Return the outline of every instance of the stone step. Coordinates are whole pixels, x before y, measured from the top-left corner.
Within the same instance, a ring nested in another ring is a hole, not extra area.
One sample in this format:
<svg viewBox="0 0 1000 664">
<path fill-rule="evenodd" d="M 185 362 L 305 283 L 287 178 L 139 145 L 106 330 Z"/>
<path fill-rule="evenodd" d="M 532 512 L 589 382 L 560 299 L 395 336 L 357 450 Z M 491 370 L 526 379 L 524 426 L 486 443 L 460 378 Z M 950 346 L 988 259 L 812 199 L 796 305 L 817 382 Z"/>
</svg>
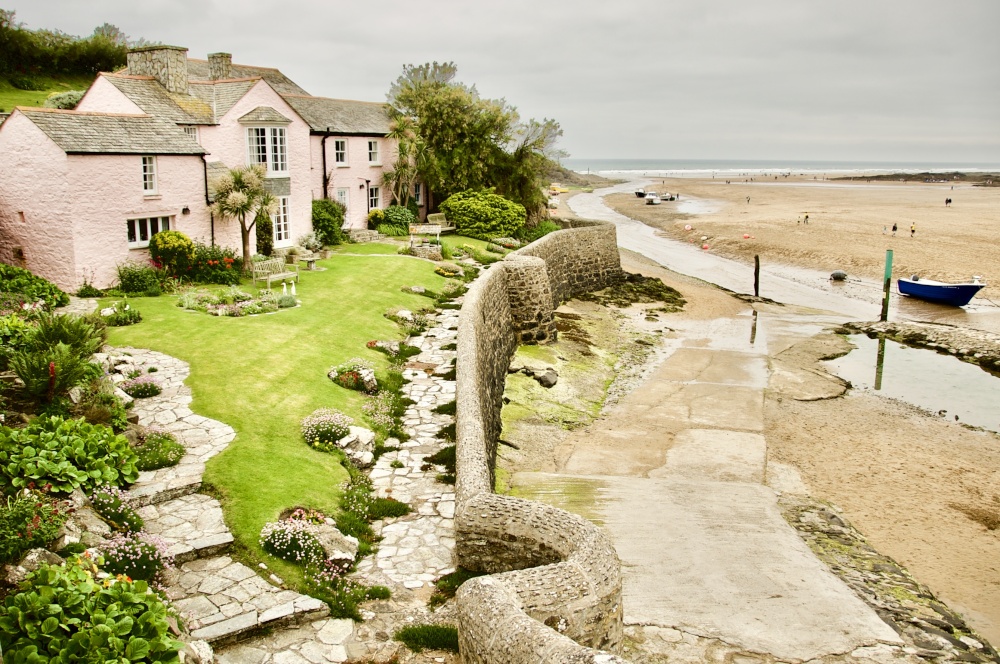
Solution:
<svg viewBox="0 0 1000 664">
<path fill-rule="evenodd" d="M 176 564 L 216 555 L 225 551 L 233 543 L 233 536 L 225 525 L 221 506 L 217 500 L 203 494 L 189 494 L 163 502 L 143 507 L 136 511 L 145 520 L 145 531 L 163 538 L 169 547 L 168 552 L 172 555 Z"/>
<path fill-rule="evenodd" d="M 330 612 L 326 604 L 312 597 L 274 586 L 258 576 L 252 569 L 227 557 L 223 556 L 195 560 L 183 564 L 166 575 L 166 594 L 180 614 L 193 639 L 205 640 L 214 646 L 224 645 L 252 637 L 266 630 L 291 626 L 325 617 Z"/>
<path fill-rule="evenodd" d="M 151 505 L 165 502 L 197 492 L 201 488 L 204 469 L 204 463 L 190 464 L 182 464 L 187 454 L 177 466 L 158 470 L 141 472 L 136 483 L 130 487 L 128 493 L 135 504 L 142 506 Z"/>
</svg>

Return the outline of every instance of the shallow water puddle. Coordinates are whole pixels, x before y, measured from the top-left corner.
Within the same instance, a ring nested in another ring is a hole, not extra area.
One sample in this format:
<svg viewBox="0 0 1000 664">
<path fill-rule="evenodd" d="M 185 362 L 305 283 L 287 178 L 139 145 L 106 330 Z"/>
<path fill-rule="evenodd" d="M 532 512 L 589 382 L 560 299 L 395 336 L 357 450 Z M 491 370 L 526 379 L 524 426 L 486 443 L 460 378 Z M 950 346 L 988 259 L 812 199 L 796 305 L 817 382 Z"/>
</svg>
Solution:
<svg viewBox="0 0 1000 664">
<path fill-rule="evenodd" d="M 864 335 L 853 335 L 848 338 L 857 348 L 841 358 L 825 362 L 831 372 L 851 382 L 855 388 L 873 391 L 885 396 L 898 399 L 951 419 L 957 417 L 960 422 L 1000 433 L 1000 379 L 984 371 L 977 366 L 931 350 L 912 348 L 887 340 L 871 339 Z"/>
<path fill-rule="evenodd" d="M 518 472 L 512 478 L 512 495 L 545 503 L 579 515 L 598 525 L 603 525 L 602 506 L 606 501 L 604 493 L 608 483 L 602 479 L 583 476 L 574 476 L 537 472 Z"/>
</svg>

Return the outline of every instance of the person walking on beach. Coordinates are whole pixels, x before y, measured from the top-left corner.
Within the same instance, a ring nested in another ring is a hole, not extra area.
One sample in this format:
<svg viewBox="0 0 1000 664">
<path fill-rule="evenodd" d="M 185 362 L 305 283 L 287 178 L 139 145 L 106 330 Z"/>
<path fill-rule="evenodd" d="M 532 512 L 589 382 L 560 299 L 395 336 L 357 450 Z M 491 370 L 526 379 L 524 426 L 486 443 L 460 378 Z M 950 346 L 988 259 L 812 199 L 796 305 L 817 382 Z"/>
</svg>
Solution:
<svg viewBox="0 0 1000 664">
<path fill-rule="evenodd" d="M 912 239 L 915 235 L 915 223 L 911 223 L 911 227 L 910 229 L 911 233 L 911 237 Z"/>
<path fill-rule="evenodd" d="M 898 228 L 897 223 L 894 222 L 893 226 L 892 227 L 892 236 L 896 236 L 897 230 Z"/>
<path fill-rule="evenodd" d="M 750 196 L 747 196 L 746 199 L 748 205 L 750 202 Z"/>
</svg>

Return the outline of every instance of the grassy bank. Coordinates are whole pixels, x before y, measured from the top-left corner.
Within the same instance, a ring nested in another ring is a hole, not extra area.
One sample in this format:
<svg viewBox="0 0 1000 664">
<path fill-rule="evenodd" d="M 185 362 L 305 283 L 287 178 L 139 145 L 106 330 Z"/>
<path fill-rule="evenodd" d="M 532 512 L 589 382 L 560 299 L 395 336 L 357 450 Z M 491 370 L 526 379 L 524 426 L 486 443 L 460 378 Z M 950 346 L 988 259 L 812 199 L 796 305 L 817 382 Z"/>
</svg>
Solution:
<svg viewBox="0 0 1000 664">
<path fill-rule="evenodd" d="M 416 309 L 429 305 L 426 298 L 401 292 L 402 286 L 419 285 L 439 291 L 444 279 L 434 274 L 432 263 L 401 257 L 336 256 L 318 263 L 326 271 L 304 272 L 297 290 L 302 306 L 273 314 L 242 318 L 221 318 L 178 309 L 176 297 L 138 298 L 132 301 L 144 317 L 139 325 L 113 329 L 109 343 L 158 350 L 191 363 L 191 375 L 187 382 L 195 397 L 191 408 L 197 413 L 232 425 L 238 434 L 228 448 L 209 462 L 204 481 L 222 497 L 227 523 L 240 546 L 264 560 L 288 580 L 298 578 L 296 567 L 265 555 L 258 545 L 260 528 L 288 507 L 305 506 L 335 513 L 346 473 L 333 456 L 310 449 L 302 440 L 299 431 L 300 420 L 318 407 L 334 407 L 348 414 L 361 425 L 362 394 L 337 387 L 325 375 L 330 367 L 353 357 L 369 358 L 377 367 L 385 367 L 385 356 L 364 347 L 370 339 L 401 339 L 401 330 L 382 314 L 396 305 Z"/>
<path fill-rule="evenodd" d="M 0 110 L 8 113 L 16 106 L 40 107 L 51 94 L 75 90 L 85 90 L 92 84 L 94 76 L 83 76 L 56 78 L 40 76 L 34 80 L 42 90 L 23 90 L 16 88 L 4 79 L 0 79 Z"/>
</svg>

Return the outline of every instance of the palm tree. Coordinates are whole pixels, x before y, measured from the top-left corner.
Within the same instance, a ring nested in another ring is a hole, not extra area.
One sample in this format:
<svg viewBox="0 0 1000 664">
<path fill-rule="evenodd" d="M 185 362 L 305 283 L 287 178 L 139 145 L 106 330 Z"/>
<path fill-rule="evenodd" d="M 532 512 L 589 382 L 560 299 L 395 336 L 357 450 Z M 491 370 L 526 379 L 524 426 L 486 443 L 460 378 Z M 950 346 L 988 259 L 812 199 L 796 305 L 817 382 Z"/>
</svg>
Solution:
<svg viewBox="0 0 1000 664">
<path fill-rule="evenodd" d="M 211 210 L 222 218 L 236 219 L 240 225 L 242 238 L 243 266 L 244 273 L 250 273 L 250 235 L 259 214 L 272 214 L 276 201 L 274 196 L 264 188 L 265 171 L 263 165 L 254 165 L 240 168 L 232 169 L 216 182 L 216 199 Z"/>
</svg>

